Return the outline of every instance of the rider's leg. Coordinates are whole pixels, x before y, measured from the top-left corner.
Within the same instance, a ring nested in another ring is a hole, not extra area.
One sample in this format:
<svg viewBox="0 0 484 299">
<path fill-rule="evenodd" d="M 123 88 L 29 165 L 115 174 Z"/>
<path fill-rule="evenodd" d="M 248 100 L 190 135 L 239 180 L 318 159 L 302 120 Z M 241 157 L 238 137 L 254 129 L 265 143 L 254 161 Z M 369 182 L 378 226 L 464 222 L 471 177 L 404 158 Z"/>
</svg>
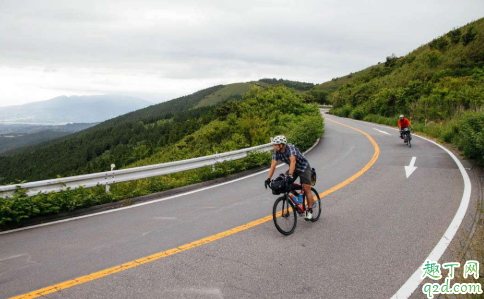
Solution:
<svg viewBox="0 0 484 299">
<path fill-rule="evenodd" d="M 311 192 L 311 169 L 310 165 L 308 165 L 304 172 L 295 171 L 297 172 L 297 173 L 300 177 L 300 182 L 308 200 L 308 206 L 311 210 L 313 207 L 313 196 Z"/>
<path fill-rule="evenodd" d="M 309 209 L 312 209 L 313 207 L 313 203 L 314 201 L 313 196 L 311 190 L 311 185 L 309 184 L 302 184 L 302 187 L 305 192 L 306 195 L 308 200 L 308 205 Z"/>
</svg>

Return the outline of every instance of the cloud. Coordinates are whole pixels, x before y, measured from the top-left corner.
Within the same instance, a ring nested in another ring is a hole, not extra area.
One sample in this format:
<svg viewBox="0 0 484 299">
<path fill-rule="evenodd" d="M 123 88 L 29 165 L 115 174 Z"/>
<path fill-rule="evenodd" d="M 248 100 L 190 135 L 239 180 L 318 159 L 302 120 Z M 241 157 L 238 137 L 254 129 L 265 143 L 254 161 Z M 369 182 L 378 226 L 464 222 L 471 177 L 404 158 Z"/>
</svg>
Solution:
<svg viewBox="0 0 484 299">
<path fill-rule="evenodd" d="M 54 95 L 62 90 L 85 94 L 96 91 L 101 93 L 120 92 L 157 95 L 163 100 L 169 100 L 164 96 L 180 96 L 214 84 L 253 80 L 268 77 L 284 78 L 319 83 L 360 70 L 385 59 L 390 54 L 403 55 L 447 31 L 481 17 L 484 11 L 484 2 L 478 0 L 456 1 L 447 0 L 411 1 L 289 1 L 137 1 L 116 1 L 86 0 L 82 2 L 60 1 L 20 1 L 2 0 L 0 4 L 0 67 L 21 70 L 22 76 L 2 75 L 12 84 L 0 92 L 0 105 L 10 104 L 13 99 L 24 101 L 45 100 L 37 97 Z M 13 90 L 13 85 L 23 90 Z M 45 92 L 35 94 L 40 88 Z"/>
<path fill-rule="evenodd" d="M 45 73 L 53 73 L 57 72 L 57 69 L 53 68 L 46 68 L 42 71 Z"/>
</svg>

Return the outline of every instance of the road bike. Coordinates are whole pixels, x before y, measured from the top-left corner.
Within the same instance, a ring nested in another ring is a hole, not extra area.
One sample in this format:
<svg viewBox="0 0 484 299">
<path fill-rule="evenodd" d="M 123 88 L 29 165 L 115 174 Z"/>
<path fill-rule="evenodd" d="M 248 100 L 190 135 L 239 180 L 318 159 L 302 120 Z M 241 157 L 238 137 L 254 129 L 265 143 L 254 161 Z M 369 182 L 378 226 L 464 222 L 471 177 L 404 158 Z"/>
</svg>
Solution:
<svg viewBox="0 0 484 299">
<path fill-rule="evenodd" d="M 288 186 L 284 183 L 275 184 L 275 180 L 271 180 L 270 184 L 265 186 L 273 190 L 273 194 L 278 195 L 283 193 L 283 195 L 276 199 L 273 208 L 273 220 L 277 230 L 282 234 L 287 236 L 293 233 L 297 224 L 297 216 L 304 217 L 307 210 L 309 210 L 308 206 L 307 197 L 301 185 L 297 183 L 293 183 Z M 321 200 L 319 194 L 316 189 L 311 187 L 311 192 L 313 196 L 313 208 L 312 219 L 309 221 L 316 222 L 320 218 L 321 212 Z M 275 185 L 279 185 L 277 189 Z"/>
<path fill-rule="evenodd" d="M 412 140 L 410 128 L 407 127 L 402 129 L 403 139 L 404 137 L 404 143 L 406 143 L 410 149 L 411 147 L 411 138 Z"/>
</svg>

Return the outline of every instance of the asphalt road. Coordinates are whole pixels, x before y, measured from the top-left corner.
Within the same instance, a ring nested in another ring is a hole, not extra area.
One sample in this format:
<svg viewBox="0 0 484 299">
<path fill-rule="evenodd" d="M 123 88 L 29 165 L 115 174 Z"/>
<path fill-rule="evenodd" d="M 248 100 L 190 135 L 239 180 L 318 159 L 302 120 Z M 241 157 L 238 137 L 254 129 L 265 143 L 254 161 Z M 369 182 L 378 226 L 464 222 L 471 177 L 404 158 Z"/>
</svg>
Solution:
<svg viewBox="0 0 484 299">
<path fill-rule="evenodd" d="M 317 190 L 321 193 L 342 182 L 361 170 L 371 159 L 376 150 L 367 137 L 361 133 L 329 120 L 336 120 L 365 132 L 375 140 L 380 150 L 377 162 L 355 181 L 323 198 L 323 212 L 320 220 L 312 224 L 299 219 L 295 234 L 283 237 L 269 221 L 206 244 L 43 296 L 47 298 L 266 298 L 390 298 L 407 280 L 431 252 L 446 231 L 461 202 L 464 185 L 462 175 L 449 155 L 432 143 L 416 138 L 411 149 L 405 146 L 395 131 L 356 121 L 326 115 L 325 133 L 319 144 L 305 156 L 318 173 Z M 83 219 L 0 235 L 0 299 L 30 292 L 184 245 L 240 226 L 270 215 L 275 197 L 262 186 L 267 176 L 266 172 L 217 187 L 155 203 Z M 409 165 L 412 157 L 416 157 L 415 171 L 407 180 L 404 167 Z M 277 169 L 276 174 L 287 170 L 285 166 Z"/>
</svg>

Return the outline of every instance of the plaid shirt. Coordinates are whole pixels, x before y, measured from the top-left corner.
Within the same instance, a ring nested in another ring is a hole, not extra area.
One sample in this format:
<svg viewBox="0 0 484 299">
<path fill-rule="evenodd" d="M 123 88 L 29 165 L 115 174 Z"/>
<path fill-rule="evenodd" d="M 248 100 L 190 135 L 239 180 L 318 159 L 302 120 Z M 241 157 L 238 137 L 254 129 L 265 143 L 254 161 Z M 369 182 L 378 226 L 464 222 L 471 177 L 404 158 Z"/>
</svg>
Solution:
<svg viewBox="0 0 484 299">
<path fill-rule="evenodd" d="M 290 165 L 290 157 L 295 155 L 296 159 L 296 170 L 302 172 L 304 172 L 309 163 L 305 157 L 304 154 L 302 154 L 298 148 L 297 148 L 292 144 L 287 144 L 283 153 L 277 152 L 279 151 L 274 151 L 272 158 L 273 161 L 278 161 L 280 160 L 284 162 L 289 165 Z"/>
</svg>

